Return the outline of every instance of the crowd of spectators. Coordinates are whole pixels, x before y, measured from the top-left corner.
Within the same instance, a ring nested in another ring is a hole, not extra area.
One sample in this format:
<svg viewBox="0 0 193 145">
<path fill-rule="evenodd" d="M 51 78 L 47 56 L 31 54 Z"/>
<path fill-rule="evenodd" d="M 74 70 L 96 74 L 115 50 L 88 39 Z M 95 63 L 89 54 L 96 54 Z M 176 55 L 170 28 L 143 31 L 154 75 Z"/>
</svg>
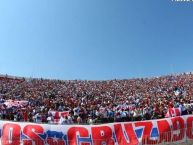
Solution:
<svg viewBox="0 0 193 145">
<path fill-rule="evenodd" d="M 23 121 L 27 122 L 48 123 L 53 120 L 53 116 L 48 112 L 53 111 L 69 111 L 69 116 L 61 117 L 59 123 L 62 124 L 82 124 L 105 123 L 111 122 L 134 121 L 155 119 L 164 118 L 169 108 L 181 108 L 181 115 L 192 114 L 193 110 L 193 106 L 191 105 L 193 96 L 193 73 L 183 73 L 185 74 L 172 75 L 150 78 L 142 78 L 118 80 L 94 81 L 90 81 L 74 80 L 70 81 L 54 80 L 43 79 L 21 78 L 6 76 L 0 76 L 0 119 L 4 120 Z M 8 106 L 5 104 L 6 100 L 19 101 L 27 101 L 27 104 L 18 106 Z"/>
</svg>

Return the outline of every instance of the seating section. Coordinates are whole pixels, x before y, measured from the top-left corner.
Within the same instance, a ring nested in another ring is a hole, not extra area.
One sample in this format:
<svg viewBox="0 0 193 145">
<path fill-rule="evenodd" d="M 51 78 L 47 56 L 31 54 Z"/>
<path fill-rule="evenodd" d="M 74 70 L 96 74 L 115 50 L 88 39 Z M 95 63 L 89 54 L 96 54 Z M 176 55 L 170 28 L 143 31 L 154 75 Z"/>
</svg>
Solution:
<svg viewBox="0 0 193 145">
<path fill-rule="evenodd" d="M 55 118 L 55 114 L 62 114 L 63 111 L 66 115 L 57 115 L 58 119 L 57 123 L 64 124 L 70 124 L 74 123 L 83 124 L 104 123 L 111 122 L 134 121 L 155 119 L 167 117 L 176 116 L 175 112 L 168 112 L 172 109 L 174 110 L 179 109 L 181 115 L 192 114 L 193 109 L 192 105 L 193 89 L 193 73 L 183 73 L 185 74 L 172 75 L 150 78 L 142 78 L 118 80 L 95 81 L 79 80 L 73 80 L 69 81 L 27 78 L 22 78 L 7 76 L 0 76 L 0 118 L 4 120 L 24 121 L 48 123 L 53 123 Z M 53 111 L 57 113 L 49 113 Z"/>
</svg>

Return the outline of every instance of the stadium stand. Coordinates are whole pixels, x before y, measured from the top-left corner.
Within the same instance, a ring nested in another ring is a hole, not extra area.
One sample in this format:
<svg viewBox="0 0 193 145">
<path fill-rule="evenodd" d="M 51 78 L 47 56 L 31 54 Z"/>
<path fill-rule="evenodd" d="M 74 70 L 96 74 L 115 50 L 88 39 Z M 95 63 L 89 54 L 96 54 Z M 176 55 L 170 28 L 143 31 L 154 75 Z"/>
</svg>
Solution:
<svg viewBox="0 0 193 145">
<path fill-rule="evenodd" d="M 0 75 L 0 120 L 8 120 L 26 122 L 46 123 L 65 124 L 88 124 L 132 121 L 149 120 L 182 115 L 192 114 L 193 108 L 193 73 L 185 73 L 183 74 L 173 75 L 151 78 L 142 78 L 118 80 L 94 81 L 90 81 L 74 80 L 70 81 L 54 80 L 43 79 L 23 78 Z"/>
</svg>

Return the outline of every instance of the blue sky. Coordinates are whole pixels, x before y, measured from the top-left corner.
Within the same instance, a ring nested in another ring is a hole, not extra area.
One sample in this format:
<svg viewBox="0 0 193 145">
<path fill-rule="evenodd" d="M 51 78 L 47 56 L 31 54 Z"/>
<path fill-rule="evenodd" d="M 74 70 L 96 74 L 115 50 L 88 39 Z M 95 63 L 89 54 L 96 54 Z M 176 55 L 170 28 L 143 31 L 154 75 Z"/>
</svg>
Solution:
<svg viewBox="0 0 193 145">
<path fill-rule="evenodd" d="M 87 79 L 92 80 L 115 79 L 157 76 L 168 74 L 193 71 L 193 2 L 174 2 L 170 0 L 78 0 L 0 0 L 0 73 L 27 77 L 38 77 L 62 79 L 68 80 L 75 79 Z"/>
</svg>

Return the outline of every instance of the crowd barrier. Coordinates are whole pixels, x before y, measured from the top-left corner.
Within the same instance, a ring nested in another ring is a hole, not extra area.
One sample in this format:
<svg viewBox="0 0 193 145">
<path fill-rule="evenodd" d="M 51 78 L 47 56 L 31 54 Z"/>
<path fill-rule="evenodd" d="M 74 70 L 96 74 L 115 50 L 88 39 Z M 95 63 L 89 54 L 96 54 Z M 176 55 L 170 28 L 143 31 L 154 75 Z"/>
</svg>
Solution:
<svg viewBox="0 0 193 145">
<path fill-rule="evenodd" d="M 134 145 L 157 144 L 176 144 L 187 143 L 193 141 L 193 115 L 189 115 L 185 116 L 179 116 L 171 118 L 133 122 L 112 123 L 108 124 L 96 125 L 56 125 L 42 124 L 24 123 L 20 123 L 4 121 L 0 121 L 0 144 L 3 145 L 106 145 Z"/>
</svg>

